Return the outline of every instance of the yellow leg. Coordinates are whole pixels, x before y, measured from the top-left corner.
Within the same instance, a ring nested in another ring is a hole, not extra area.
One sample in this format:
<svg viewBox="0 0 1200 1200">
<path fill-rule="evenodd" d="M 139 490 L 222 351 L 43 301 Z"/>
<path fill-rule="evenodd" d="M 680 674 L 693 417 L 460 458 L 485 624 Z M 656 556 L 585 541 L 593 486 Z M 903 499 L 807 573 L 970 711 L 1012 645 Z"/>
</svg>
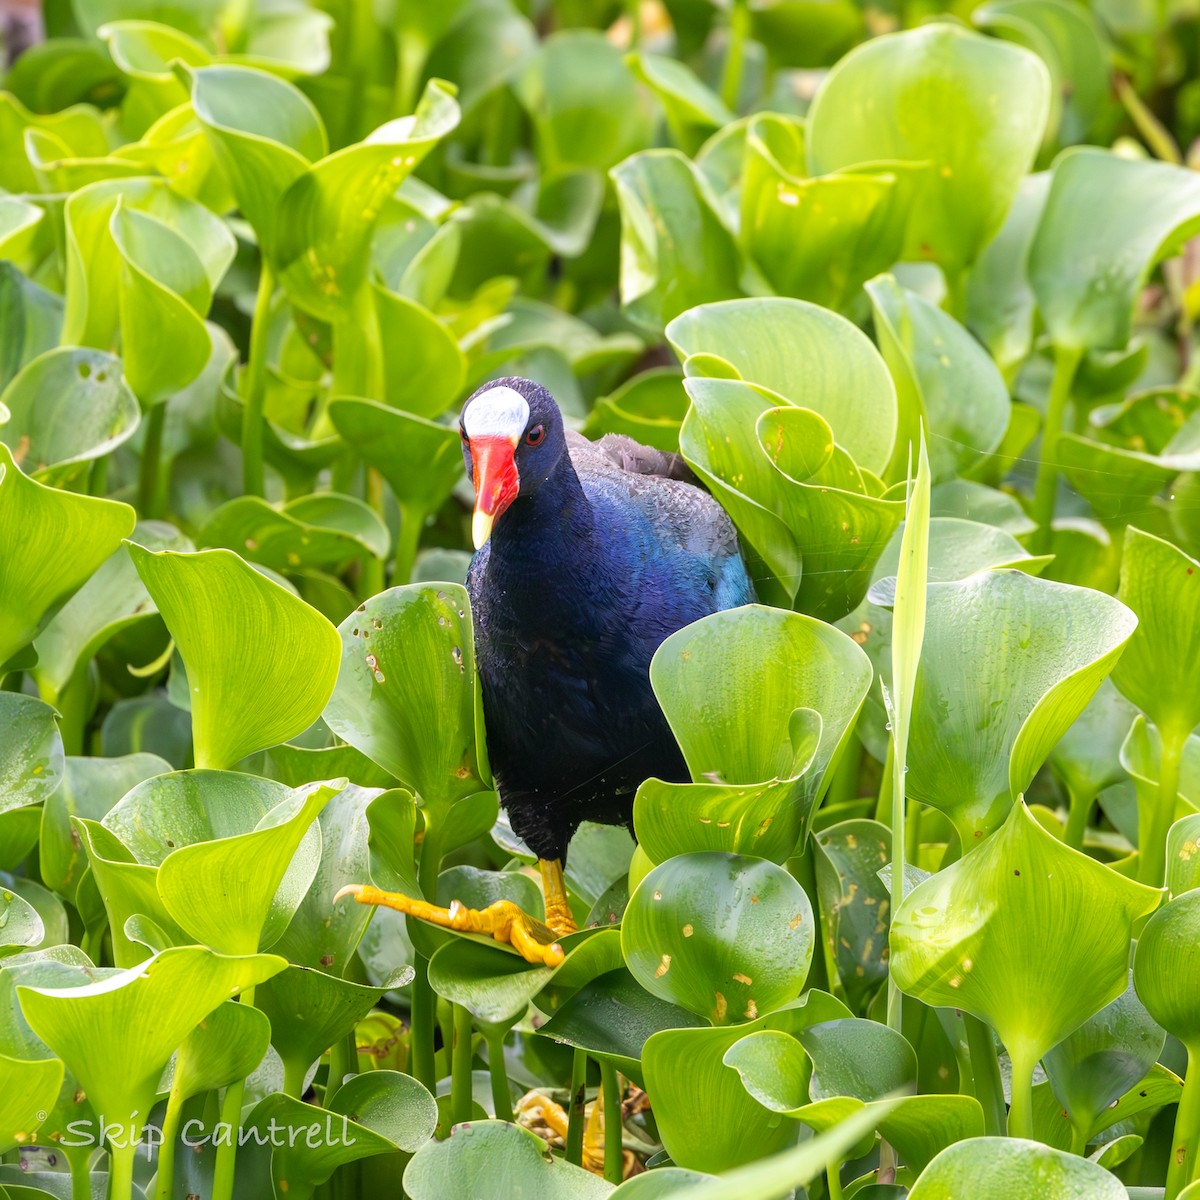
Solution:
<svg viewBox="0 0 1200 1200">
<path fill-rule="evenodd" d="M 546 923 L 558 937 L 577 932 L 577 926 L 569 905 L 564 878 L 561 859 L 549 860 L 539 859 L 539 868 L 543 887 L 546 919 Z"/>
<path fill-rule="evenodd" d="M 448 909 L 396 893 L 387 892 L 370 885 L 355 884 L 342 888 L 333 901 L 351 894 L 358 903 L 388 907 L 447 929 L 463 932 L 489 934 L 496 940 L 510 945 L 528 961 L 553 968 L 563 961 L 563 951 L 555 940 L 556 932 L 529 916 L 511 901 L 499 901 L 481 910 L 469 909 L 455 900 Z"/>
</svg>

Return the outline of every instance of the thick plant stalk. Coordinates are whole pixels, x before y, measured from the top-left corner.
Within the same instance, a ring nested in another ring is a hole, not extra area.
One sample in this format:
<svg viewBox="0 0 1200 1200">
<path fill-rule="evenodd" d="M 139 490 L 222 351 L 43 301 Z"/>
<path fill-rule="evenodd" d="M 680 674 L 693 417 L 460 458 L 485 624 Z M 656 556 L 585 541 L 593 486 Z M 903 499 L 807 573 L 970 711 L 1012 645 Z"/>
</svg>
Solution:
<svg viewBox="0 0 1200 1200">
<path fill-rule="evenodd" d="M 1183 1189 L 1197 1177 L 1197 1147 L 1200 1142 L 1200 1049 L 1188 1046 L 1188 1063 L 1183 1092 L 1177 1110 L 1163 1200 L 1174 1200 Z"/>
<path fill-rule="evenodd" d="M 435 1095 L 437 1082 L 434 1049 L 434 1037 L 436 1022 L 436 997 L 428 979 L 428 960 L 418 953 L 414 963 L 415 974 L 411 992 L 411 1025 L 410 1030 L 412 1075 Z M 441 860 L 440 840 L 436 826 L 431 823 L 429 811 L 424 809 L 426 826 L 421 852 L 418 879 L 423 897 L 428 900 L 436 900 L 437 882 Z"/>
<path fill-rule="evenodd" d="M 1008 1047 L 1012 1066 L 1010 1108 L 1008 1118 L 1008 1132 L 1011 1137 L 1034 1139 L 1032 1085 L 1032 1079 L 1037 1059 L 1022 1049 Z"/>
<path fill-rule="evenodd" d="M 604 1177 L 609 1183 L 618 1184 L 622 1182 L 624 1167 L 621 1131 L 622 1125 L 621 1088 L 616 1068 L 601 1059 L 600 1064 L 604 1122 Z"/>
<path fill-rule="evenodd" d="M 1178 794 L 1181 761 L 1187 738 L 1187 733 L 1180 736 L 1173 731 L 1164 729 L 1161 733 L 1162 743 L 1158 790 L 1153 804 L 1139 807 L 1139 836 L 1139 881 L 1153 887 L 1163 886 L 1166 869 L 1166 839 L 1174 817 Z"/>
<path fill-rule="evenodd" d="M 493 1026 L 484 1026 L 484 1036 L 488 1051 L 488 1062 L 494 1111 L 497 1120 L 511 1122 L 515 1121 L 504 1056 L 504 1046 L 507 1031 L 502 1028 Z"/>
<path fill-rule="evenodd" d="M 211 1196 L 213 1200 L 232 1200 L 238 1139 L 246 1082 L 244 1078 L 234 1082 L 227 1087 L 220 1111 L 220 1121 L 232 1129 L 232 1136 L 217 1147 Z M 254 1005 L 254 988 L 250 987 L 241 992 L 240 1003 Z"/>
<path fill-rule="evenodd" d="M 472 1045 L 473 1023 L 470 1011 L 457 1003 L 454 1007 L 452 1056 L 451 1107 L 451 1123 L 458 1124 L 470 1120 L 472 1111 Z"/>
<path fill-rule="evenodd" d="M 176 1078 L 170 1091 L 162 1128 L 162 1139 L 158 1149 L 156 1182 L 154 1200 L 172 1200 L 174 1165 L 184 1099 L 177 1087 L 178 1080 Z"/>
<path fill-rule="evenodd" d="M 721 99 L 732 112 L 736 110 L 741 89 L 745 58 L 745 46 L 750 20 L 746 0 L 734 0 L 729 13 L 729 25 L 726 55 L 721 82 Z"/>
<path fill-rule="evenodd" d="M 249 354 L 243 381 L 242 451 L 243 457 L 243 488 L 247 495 L 264 496 L 264 469 L 263 462 L 265 393 L 266 389 L 266 360 L 269 332 L 271 300 L 274 292 L 274 275 L 264 257 L 261 269 L 252 321 Z"/>
<path fill-rule="evenodd" d="M 1035 554 L 1044 554 L 1049 550 L 1053 536 L 1053 522 L 1058 474 L 1057 447 L 1062 430 L 1062 423 L 1074 380 L 1083 352 L 1080 348 L 1056 346 L 1055 351 L 1055 365 L 1042 439 L 1041 454 L 1036 480 L 1032 516 L 1038 527 L 1033 535 L 1031 548 Z"/>
<path fill-rule="evenodd" d="M 585 1121 L 586 1070 L 587 1056 L 583 1050 L 575 1049 L 572 1062 L 572 1071 L 568 1109 L 569 1119 L 566 1143 L 566 1160 L 578 1166 L 582 1164 L 582 1156 Z"/>
<path fill-rule="evenodd" d="M 963 1019 L 967 1034 L 976 1097 L 984 1111 L 985 1132 L 986 1136 L 1001 1136 L 1005 1132 L 1006 1122 L 1002 1085 L 993 1037 L 990 1029 L 984 1022 L 968 1013 L 963 1013 Z"/>
<path fill-rule="evenodd" d="M 161 401 L 151 408 L 147 417 L 146 430 L 139 475 L 138 506 L 142 517 L 155 517 L 159 515 L 160 469 L 167 402 Z"/>
<path fill-rule="evenodd" d="M 137 1147 L 135 1143 L 121 1147 L 110 1146 L 109 1200 L 133 1200 L 133 1172 Z"/>
</svg>

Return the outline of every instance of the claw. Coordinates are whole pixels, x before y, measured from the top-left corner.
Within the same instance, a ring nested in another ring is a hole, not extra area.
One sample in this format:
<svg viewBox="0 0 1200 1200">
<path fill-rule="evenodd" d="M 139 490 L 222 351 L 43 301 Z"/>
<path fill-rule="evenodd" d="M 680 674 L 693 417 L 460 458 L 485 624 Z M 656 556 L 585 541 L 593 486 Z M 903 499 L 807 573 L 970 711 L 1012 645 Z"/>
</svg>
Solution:
<svg viewBox="0 0 1200 1200">
<path fill-rule="evenodd" d="M 455 899 L 448 909 L 396 893 L 383 891 L 371 885 L 353 884 L 341 888 L 334 899 L 334 903 L 346 896 L 353 896 L 357 903 L 388 907 L 444 928 L 461 932 L 490 934 L 496 941 L 510 945 L 529 962 L 553 968 L 562 963 L 564 955 L 553 931 L 527 914 L 511 901 L 499 901 L 481 910 L 468 908 Z"/>
</svg>

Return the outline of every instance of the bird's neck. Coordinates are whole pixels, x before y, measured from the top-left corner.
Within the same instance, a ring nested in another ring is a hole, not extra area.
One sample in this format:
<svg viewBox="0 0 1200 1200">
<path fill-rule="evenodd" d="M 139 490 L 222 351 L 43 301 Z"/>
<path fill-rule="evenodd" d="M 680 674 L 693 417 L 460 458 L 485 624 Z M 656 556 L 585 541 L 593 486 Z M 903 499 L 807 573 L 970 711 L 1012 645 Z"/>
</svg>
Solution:
<svg viewBox="0 0 1200 1200">
<path fill-rule="evenodd" d="M 592 557 L 596 537 L 595 516 L 568 454 L 564 453 L 560 461 L 546 480 L 530 496 L 518 496 L 497 523 L 491 538 L 490 564 L 492 570 L 518 573 L 524 578 L 545 573 L 562 573 L 575 559 Z"/>
</svg>

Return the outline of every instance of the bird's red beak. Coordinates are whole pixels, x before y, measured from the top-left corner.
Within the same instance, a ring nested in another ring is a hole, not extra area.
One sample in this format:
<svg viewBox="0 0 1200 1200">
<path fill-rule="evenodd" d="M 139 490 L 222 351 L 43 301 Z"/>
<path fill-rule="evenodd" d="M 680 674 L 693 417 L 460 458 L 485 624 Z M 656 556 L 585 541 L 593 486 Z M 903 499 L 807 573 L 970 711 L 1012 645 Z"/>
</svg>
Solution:
<svg viewBox="0 0 1200 1200">
<path fill-rule="evenodd" d="M 505 436 L 488 436 L 471 439 L 470 446 L 474 470 L 473 481 L 476 497 L 472 528 L 474 547 L 479 550 L 487 541 L 495 521 L 509 506 L 519 493 L 519 476 L 515 461 L 516 441 Z"/>
</svg>

